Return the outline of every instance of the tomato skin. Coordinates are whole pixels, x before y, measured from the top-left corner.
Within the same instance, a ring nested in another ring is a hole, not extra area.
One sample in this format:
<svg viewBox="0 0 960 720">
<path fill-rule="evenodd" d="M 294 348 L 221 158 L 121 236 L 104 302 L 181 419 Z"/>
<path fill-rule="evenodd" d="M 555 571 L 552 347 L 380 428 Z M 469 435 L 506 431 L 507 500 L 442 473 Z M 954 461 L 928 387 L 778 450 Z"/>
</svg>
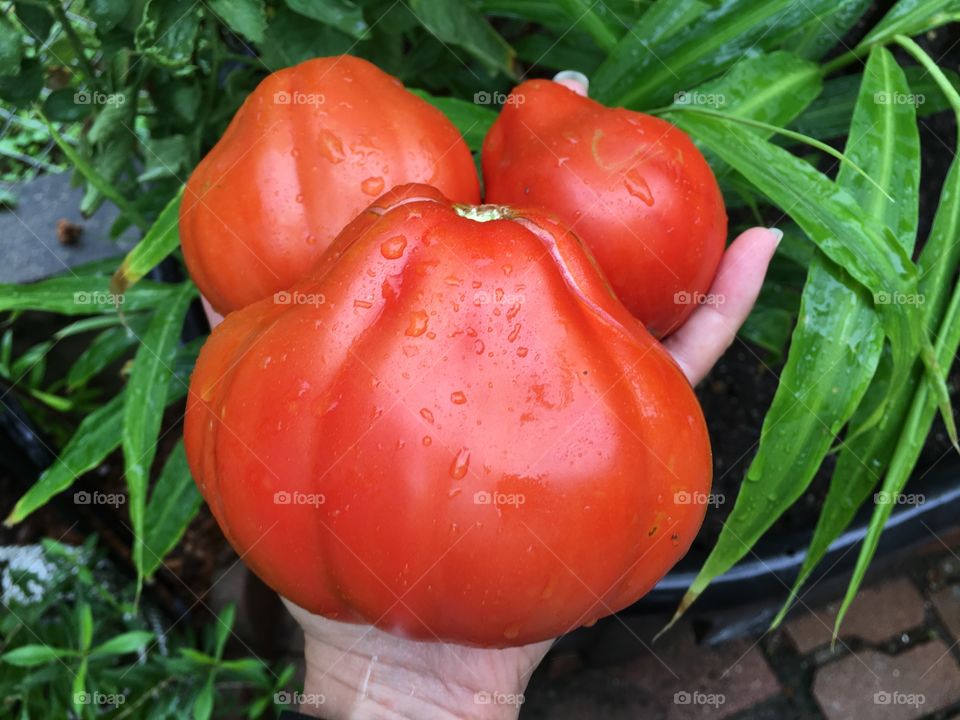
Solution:
<svg viewBox="0 0 960 720">
<path fill-rule="evenodd" d="M 288 293 L 289 305 L 266 299 L 228 316 L 205 343 L 192 378 L 185 424 L 186 452 L 195 480 L 230 542 L 248 565 L 273 588 L 307 610 L 340 620 L 369 623 L 403 636 L 503 648 L 550 638 L 623 608 L 645 594 L 688 549 L 703 519 L 704 504 L 683 501 L 709 492 L 712 469 L 708 435 L 697 399 L 675 362 L 612 295 L 578 239 L 553 217 L 536 210 L 498 209 L 502 218 L 478 223 L 432 188 L 410 184 L 387 193 L 344 229 L 321 263 Z M 302 493 L 302 503 L 276 503 L 277 493 Z"/>
<path fill-rule="evenodd" d="M 431 183 L 457 202 L 474 203 L 479 200 L 479 185 L 472 156 L 457 130 L 439 110 L 407 91 L 399 81 L 365 60 L 346 55 L 311 60 L 269 75 L 246 99 L 218 143 L 201 161 L 189 179 L 180 212 L 181 241 L 189 273 L 216 310 L 225 314 L 288 287 L 308 271 L 344 226 L 385 191 L 400 183 L 417 182 Z"/>
<path fill-rule="evenodd" d="M 727 218 L 720 190 L 707 162 L 684 132 L 658 118 L 619 108 L 607 108 L 554 82 L 534 79 L 517 86 L 485 139 L 482 158 L 486 202 L 541 207 L 555 213 L 570 225 L 589 246 L 621 301 L 659 338 L 677 329 L 695 308 L 695 298 L 709 291 L 725 245 Z"/>
</svg>

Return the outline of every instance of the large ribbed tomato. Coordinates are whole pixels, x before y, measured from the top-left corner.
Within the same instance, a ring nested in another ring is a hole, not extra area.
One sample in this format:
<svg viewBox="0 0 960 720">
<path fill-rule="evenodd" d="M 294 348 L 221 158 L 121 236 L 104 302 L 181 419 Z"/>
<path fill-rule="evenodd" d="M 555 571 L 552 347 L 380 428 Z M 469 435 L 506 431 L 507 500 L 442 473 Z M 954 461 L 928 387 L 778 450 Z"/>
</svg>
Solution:
<svg viewBox="0 0 960 720">
<path fill-rule="evenodd" d="M 609 109 L 555 82 L 534 79 L 515 88 L 485 140 L 482 160 L 487 202 L 535 206 L 550 210 L 567 222 L 591 249 L 618 296 L 655 336 L 661 337 L 679 328 L 710 287 L 725 245 L 726 215 L 720 190 L 707 162 L 686 134 L 659 118 L 619 108 Z"/>
<path fill-rule="evenodd" d="M 217 310 L 225 314 L 287 287 L 307 272 L 342 228 L 372 201 L 398 183 L 421 182 L 433 185 L 457 202 L 478 202 L 479 186 L 472 157 L 458 131 L 441 112 L 403 88 L 401 82 L 358 57 L 338 56 L 311 60 L 269 75 L 247 98 L 218 143 L 199 164 L 189 179 L 180 212 L 180 233 L 185 259 L 192 278 Z"/>
<path fill-rule="evenodd" d="M 486 646 L 509 646 L 550 638 L 622 608 L 642 596 L 686 552 L 702 521 L 712 471 L 709 440 L 696 396 L 674 361 L 614 297 L 575 236 L 543 211 L 453 205 L 432 187 L 412 185 L 391 190 L 348 225 L 310 276 L 284 293 L 231 314 L 213 333 L 199 356 L 190 387 L 185 432 L 187 456 L 196 481 L 226 536 L 248 565 L 272 587 L 300 606 L 333 619 L 372 624 L 406 636 Z"/>
</svg>

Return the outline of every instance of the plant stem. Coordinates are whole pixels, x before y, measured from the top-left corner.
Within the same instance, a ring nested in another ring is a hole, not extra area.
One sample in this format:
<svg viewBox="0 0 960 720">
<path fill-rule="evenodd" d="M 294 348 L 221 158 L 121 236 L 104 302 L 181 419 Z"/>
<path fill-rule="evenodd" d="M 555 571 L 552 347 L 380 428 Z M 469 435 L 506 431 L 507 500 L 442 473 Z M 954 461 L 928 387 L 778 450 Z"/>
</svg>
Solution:
<svg viewBox="0 0 960 720">
<path fill-rule="evenodd" d="M 81 64 L 84 70 L 88 84 L 93 88 L 98 89 L 102 89 L 100 81 L 92 64 L 86 55 L 83 44 L 69 20 L 65 10 L 60 3 L 52 3 L 50 7 L 61 24 L 75 53 Z"/>
</svg>

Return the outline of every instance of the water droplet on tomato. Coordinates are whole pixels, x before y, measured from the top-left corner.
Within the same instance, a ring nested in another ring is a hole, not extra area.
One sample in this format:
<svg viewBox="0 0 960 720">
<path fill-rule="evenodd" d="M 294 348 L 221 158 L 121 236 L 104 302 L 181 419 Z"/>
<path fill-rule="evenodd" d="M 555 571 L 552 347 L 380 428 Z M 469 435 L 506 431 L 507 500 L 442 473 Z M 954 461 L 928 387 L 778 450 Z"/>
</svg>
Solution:
<svg viewBox="0 0 960 720">
<path fill-rule="evenodd" d="M 512 273 L 512 269 L 513 269 L 511 264 L 503 264 L 502 269 L 503 273 L 508 276 Z"/>
<path fill-rule="evenodd" d="M 425 407 L 420 410 L 420 415 L 428 422 L 432 424 L 434 421 L 434 417 L 431 411 Z"/>
<path fill-rule="evenodd" d="M 428 446 L 432 444 L 432 438 L 429 436 L 424 436 L 422 440 L 422 444 L 425 446 Z"/>
<path fill-rule="evenodd" d="M 345 159 L 345 155 L 342 142 L 339 137 L 328 130 L 322 129 L 318 134 L 318 150 L 323 157 L 334 164 L 338 164 Z"/>
<path fill-rule="evenodd" d="M 453 498 L 462 493 L 462 487 L 458 486 L 451 489 L 448 493 L 448 498 Z M 453 526 L 455 529 L 455 524 Z"/>
<path fill-rule="evenodd" d="M 508 342 L 514 342 L 517 338 L 521 330 L 521 326 L 518 322 L 513 328 L 508 336 Z"/>
<path fill-rule="evenodd" d="M 297 194 L 295 197 L 295 201 L 299 204 L 301 204 L 304 202 L 304 198 L 303 194 Z"/>
<path fill-rule="evenodd" d="M 474 344 L 475 353 L 479 355 L 483 354 L 485 349 L 485 345 L 483 341 L 479 339 L 477 339 Z"/>
<path fill-rule="evenodd" d="M 384 179 L 379 176 L 373 176 L 365 179 L 361 184 L 361 189 L 363 193 L 372 196 L 377 196 L 382 193 L 384 186 Z"/>
<path fill-rule="evenodd" d="M 461 391 L 456 391 L 451 394 L 450 398 L 452 403 L 457 404 L 465 404 L 467 401 L 466 395 Z"/>
<path fill-rule="evenodd" d="M 459 450 L 452 462 L 449 470 L 451 477 L 458 480 L 463 478 L 466 474 L 469 466 L 470 458 L 470 450 L 464 447 Z"/>
<path fill-rule="evenodd" d="M 389 259 L 396 259 L 402 256 L 407 244 L 406 238 L 402 235 L 399 235 L 386 239 L 381 245 L 381 253 L 384 258 Z"/>
<path fill-rule="evenodd" d="M 359 299 L 355 299 L 352 305 L 356 308 L 362 308 L 366 309 L 372 307 L 372 302 L 365 300 Z"/>
<path fill-rule="evenodd" d="M 309 245 L 314 245 L 318 242 L 316 236 L 312 234 L 308 234 L 306 237 L 306 243 Z"/>
<path fill-rule="evenodd" d="M 519 357 L 526 357 L 528 353 L 528 348 L 524 347 L 518 347 L 516 353 Z"/>
<path fill-rule="evenodd" d="M 423 310 L 419 310 L 411 313 L 408 326 L 405 331 L 405 334 L 412 337 L 417 337 L 421 335 L 426 331 L 428 320 L 428 314 Z"/>
<path fill-rule="evenodd" d="M 520 629 L 519 625 L 512 625 L 505 628 L 503 632 L 504 637 L 511 640 L 516 638 L 519 634 Z"/>
<path fill-rule="evenodd" d="M 628 192 L 633 196 L 638 198 L 648 206 L 654 206 L 654 200 L 651 189 L 645 179 L 635 170 L 631 170 L 625 177 L 624 184 Z"/>
</svg>

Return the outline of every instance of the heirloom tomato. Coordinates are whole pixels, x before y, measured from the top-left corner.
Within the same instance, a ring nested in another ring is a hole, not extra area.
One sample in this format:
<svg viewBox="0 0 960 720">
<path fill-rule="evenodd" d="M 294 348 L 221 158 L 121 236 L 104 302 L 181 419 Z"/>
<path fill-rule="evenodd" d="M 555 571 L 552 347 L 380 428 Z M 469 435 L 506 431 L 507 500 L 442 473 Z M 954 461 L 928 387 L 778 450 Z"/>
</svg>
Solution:
<svg viewBox="0 0 960 720">
<path fill-rule="evenodd" d="M 479 185 L 472 157 L 458 131 L 440 111 L 405 89 L 400 81 L 360 58 L 345 56 L 314 59 L 269 75 L 246 99 L 220 140 L 199 164 L 188 181 L 180 212 L 180 234 L 185 259 L 192 278 L 216 310 L 224 314 L 288 287 L 307 272 L 339 232 L 361 210 L 394 185 L 411 182 L 430 183 L 458 202 L 476 202 L 479 198 Z"/>
<path fill-rule="evenodd" d="M 231 314 L 213 333 L 201 353 L 191 382 L 185 428 L 186 451 L 194 477 L 224 533 L 247 564 L 271 587 L 310 612 L 348 622 L 368 623 L 408 637 L 490 647 L 512 646 L 550 638 L 623 608 L 645 594 L 687 550 L 701 523 L 711 480 L 711 454 L 704 418 L 689 383 L 668 354 L 613 295 L 575 234 L 542 210 L 455 205 L 430 186 L 407 185 L 389 191 L 346 227 L 311 274 L 283 293 Z"/>
<path fill-rule="evenodd" d="M 487 202 L 540 207 L 559 215 L 586 242 L 621 300 L 658 338 L 678 329 L 710 287 L 724 249 L 727 219 L 721 193 L 709 165 L 686 134 L 659 118 L 619 108 L 608 108 L 555 82 L 534 79 L 515 88 L 484 141 L 482 160 Z"/>
</svg>

